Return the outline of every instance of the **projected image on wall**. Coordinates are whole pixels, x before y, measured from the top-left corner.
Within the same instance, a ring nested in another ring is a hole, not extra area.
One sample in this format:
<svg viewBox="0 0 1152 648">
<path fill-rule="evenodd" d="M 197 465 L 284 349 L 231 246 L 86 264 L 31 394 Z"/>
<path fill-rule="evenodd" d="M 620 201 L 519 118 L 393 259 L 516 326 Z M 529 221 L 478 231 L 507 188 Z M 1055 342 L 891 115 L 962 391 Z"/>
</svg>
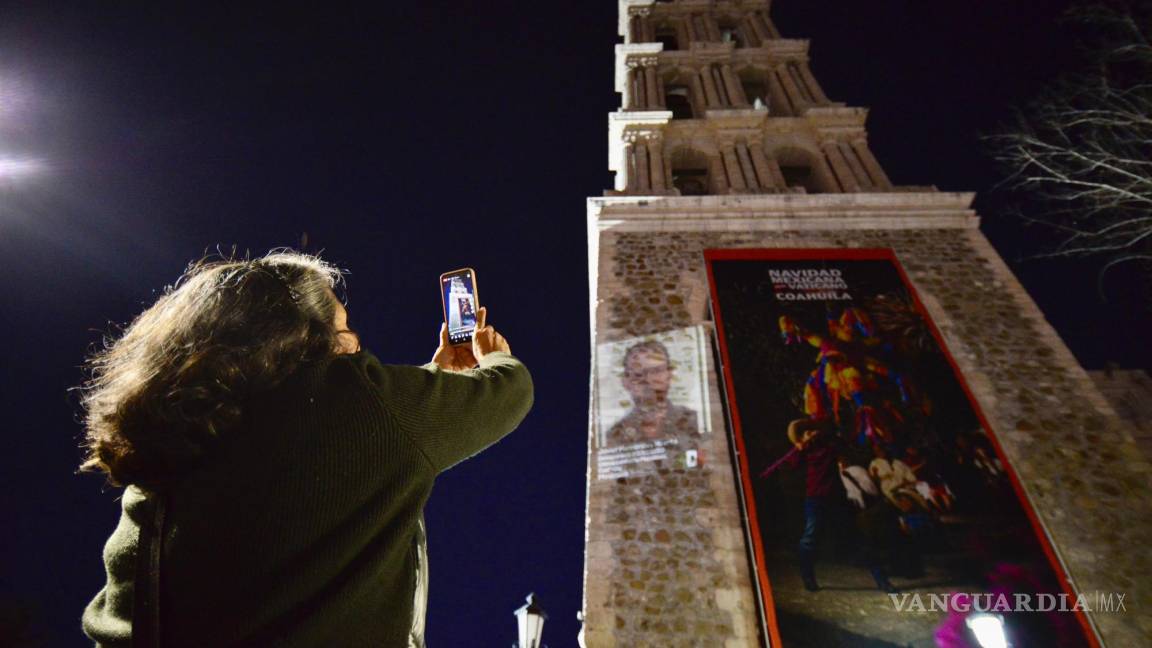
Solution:
<svg viewBox="0 0 1152 648">
<path fill-rule="evenodd" d="M 966 633 L 965 614 L 949 609 L 899 610 L 896 602 L 956 594 L 1066 593 L 1066 584 L 1005 458 L 889 250 L 733 251 L 708 252 L 716 319 L 753 548 L 772 645 L 794 646 L 855 645 L 879 646 L 968 645 L 949 641 Z M 1012 645 L 1088 646 L 1078 615 L 1071 613 L 1050 615 L 1001 612 L 1017 639 Z"/>
<path fill-rule="evenodd" d="M 598 457 L 598 477 L 602 479 L 626 476 L 661 466 L 697 467 L 702 459 L 699 449 L 701 435 L 710 431 L 704 354 L 706 333 L 697 326 L 643 337 L 602 344 L 597 347 L 597 387 L 596 398 Z"/>
</svg>

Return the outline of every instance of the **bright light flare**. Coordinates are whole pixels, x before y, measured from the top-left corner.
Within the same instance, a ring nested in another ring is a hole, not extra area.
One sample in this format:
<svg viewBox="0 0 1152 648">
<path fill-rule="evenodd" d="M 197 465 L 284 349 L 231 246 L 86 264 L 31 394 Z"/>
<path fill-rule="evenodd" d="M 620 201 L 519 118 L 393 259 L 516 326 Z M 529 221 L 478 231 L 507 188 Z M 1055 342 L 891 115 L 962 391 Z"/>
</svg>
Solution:
<svg viewBox="0 0 1152 648">
<path fill-rule="evenodd" d="M 969 615 L 965 621 L 967 626 L 973 633 L 982 648 L 1009 648 L 1004 628 L 1004 620 L 1000 615 L 983 613 Z"/>
<path fill-rule="evenodd" d="M 42 161 L 31 159 L 23 159 L 4 157 L 0 157 L 0 181 L 20 178 L 36 174 L 46 169 L 46 165 Z"/>
<path fill-rule="evenodd" d="M 10 135 L 23 133 L 28 127 L 25 115 L 30 112 L 34 97 L 31 86 L 18 71 L 8 70 L 0 70 L 0 148 L 11 144 Z M 39 174 L 47 169 L 47 165 L 40 159 L 26 157 L 19 152 L 8 147 L 8 151 L 0 150 L 0 184 L 6 185 L 11 182 Z"/>
</svg>

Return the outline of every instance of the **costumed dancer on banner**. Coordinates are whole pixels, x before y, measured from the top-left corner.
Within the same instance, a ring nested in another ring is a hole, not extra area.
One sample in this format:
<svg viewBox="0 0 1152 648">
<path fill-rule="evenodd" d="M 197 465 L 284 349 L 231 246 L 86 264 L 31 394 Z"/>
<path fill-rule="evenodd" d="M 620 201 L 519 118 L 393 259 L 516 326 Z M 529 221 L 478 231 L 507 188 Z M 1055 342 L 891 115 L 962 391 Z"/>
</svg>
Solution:
<svg viewBox="0 0 1152 648">
<path fill-rule="evenodd" d="M 760 473 L 760 478 L 766 478 L 784 465 L 794 469 L 804 462 L 806 469 L 804 512 L 804 528 L 798 546 L 798 557 L 800 573 L 805 587 L 808 591 L 815 591 L 819 589 L 814 570 L 819 537 L 832 508 L 843 494 L 838 465 L 839 451 L 837 447 L 835 425 L 831 419 L 796 419 L 789 424 L 788 436 L 794 447 L 787 453 Z M 895 592 L 882 567 L 870 564 L 870 571 L 879 589 L 888 592 Z"/>
</svg>

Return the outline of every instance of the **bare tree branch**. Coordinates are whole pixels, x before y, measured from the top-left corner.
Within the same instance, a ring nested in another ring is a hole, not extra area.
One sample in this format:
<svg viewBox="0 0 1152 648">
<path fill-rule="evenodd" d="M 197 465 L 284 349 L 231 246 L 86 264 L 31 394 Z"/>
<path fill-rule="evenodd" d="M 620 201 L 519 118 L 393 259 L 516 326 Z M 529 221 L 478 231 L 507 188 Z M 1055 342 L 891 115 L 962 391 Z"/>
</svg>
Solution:
<svg viewBox="0 0 1152 648">
<path fill-rule="evenodd" d="M 1024 222 L 1045 227 L 1058 236 L 1058 242 L 1040 257 L 1109 256 L 1102 273 L 1118 264 L 1135 262 L 1152 265 L 1152 82 L 1152 16 L 1141 15 L 1131 3 L 1083 5 L 1068 14 L 1090 34 L 1094 60 L 1084 73 L 1067 79 L 1019 114 L 1015 128 L 985 138 L 995 159 L 1006 169 L 1006 176 L 997 186 L 1026 197 L 1026 203 L 1013 210 Z"/>
</svg>

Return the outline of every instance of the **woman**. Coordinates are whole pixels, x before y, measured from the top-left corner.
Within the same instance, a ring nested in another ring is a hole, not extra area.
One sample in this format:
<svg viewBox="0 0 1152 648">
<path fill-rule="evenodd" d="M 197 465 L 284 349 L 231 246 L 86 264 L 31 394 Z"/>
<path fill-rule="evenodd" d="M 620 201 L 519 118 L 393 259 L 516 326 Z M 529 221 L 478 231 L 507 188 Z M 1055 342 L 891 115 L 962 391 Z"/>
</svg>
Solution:
<svg viewBox="0 0 1152 648">
<path fill-rule="evenodd" d="M 480 310 L 472 347 L 451 347 L 444 327 L 432 362 L 422 367 L 382 365 L 347 328 L 347 313 L 334 292 L 342 278 L 339 270 L 315 257 L 283 251 L 258 259 L 197 264 L 90 362 L 92 378 L 84 387 L 88 454 L 82 468 L 106 472 L 110 483 L 125 486 L 120 522 L 103 550 L 108 582 L 83 613 L 83 630 L 101 646 L 230 646 L 422 646 L 426 575 L 422 512 L 436 474 L 489 446 L 516 427 L 532 405 L 532 378 Z"/>
</svg>

